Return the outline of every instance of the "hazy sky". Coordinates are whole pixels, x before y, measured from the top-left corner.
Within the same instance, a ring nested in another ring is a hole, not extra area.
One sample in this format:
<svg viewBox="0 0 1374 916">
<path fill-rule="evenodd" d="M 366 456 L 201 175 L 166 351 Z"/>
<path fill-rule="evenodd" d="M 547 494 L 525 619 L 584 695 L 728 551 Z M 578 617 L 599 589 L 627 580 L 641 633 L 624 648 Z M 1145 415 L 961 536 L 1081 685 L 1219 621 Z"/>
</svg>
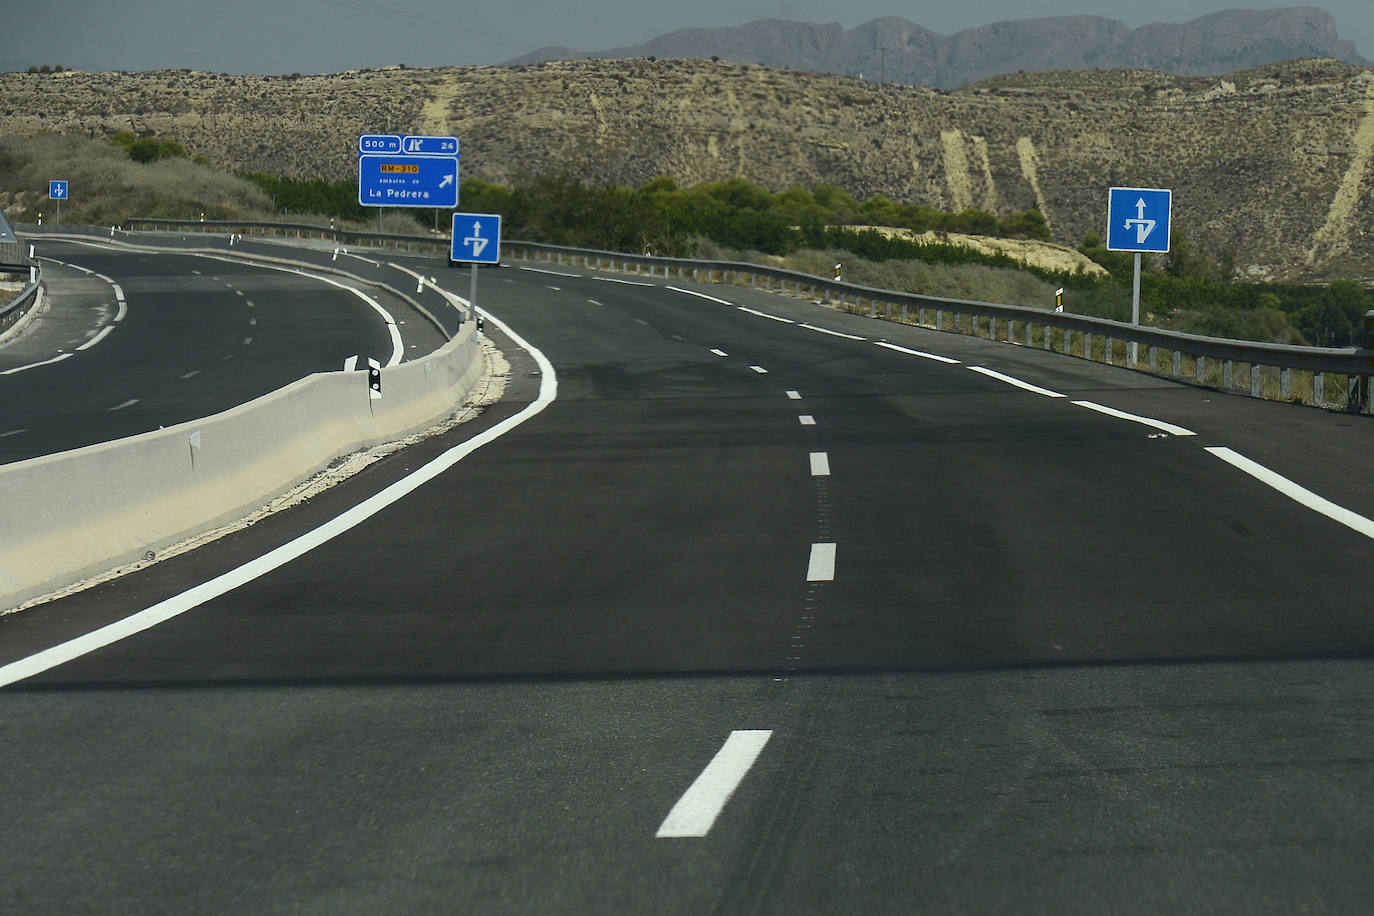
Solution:
<svg viewBox="0 0 1374 916">
<path fill-rule="evenodd" d="M 591 51 L 637 43 L 679 27 L 739 25 L 760 18 L 780 18 L 855 26 L 882 15 L 896 15 L 943 34 L 1004 19 L 1093 13 L 1138 26 L 1153 22 L 1182 22 L 1226 8 L 1276 8 L 1297 4 L 1259 0 L 1159 0 L 1150 3 L 1060 2 L 1053 0 L 851 0 L 841 3 L 812 0 L 560 0 L 266 0 L 24 0 L 9 5 L 0 25 L 0 70 L 24 69 L 31 64 L 57 64 L 87 70 L 130 70 L 186 68 L 235 73 L 331 72 L 403 63 L 415 66 L 493 64 L 549 44 Z M 1319 4 L 1334 16 L 1340 37 L 1354 41 L 1365 58 L 1374 58 L 1374 17 L 1369 0 L 1329 0 Z"/>
</svg>

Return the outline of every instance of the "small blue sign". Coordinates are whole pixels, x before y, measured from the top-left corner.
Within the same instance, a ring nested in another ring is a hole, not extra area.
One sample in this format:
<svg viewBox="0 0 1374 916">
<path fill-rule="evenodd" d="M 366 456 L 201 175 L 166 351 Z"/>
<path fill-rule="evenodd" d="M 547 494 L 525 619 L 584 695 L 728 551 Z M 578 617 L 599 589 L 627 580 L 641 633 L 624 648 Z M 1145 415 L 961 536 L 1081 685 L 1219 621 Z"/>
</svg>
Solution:
<svg viewBox="0 0 1374 916">
<path fill-rule="evenodd" d="M 456 208 L 458 199 L 458 157 L 410 156 L 402 155 L 362 155 L 359 160 L 359 205 L 371 207 L 428 207 L 448 209 Z"/>
<path fill-rule="evenodd" d="M 483 264 L 499 264 L 500 255 L 501 216 L 494 214 L 453 213 L 450 260 Z"/>
<path fill-rule="evenodd" d="M 68 180 L 50 180 L 49 189 L 49 199 L 62 200 L 68 198 Z"/>
<path fill-rule="evenodd" d="M 373 154 L 390 154 L 402 152 L 402 138 L 397 135 L 361 135 L 358 142 L 358 155 Z"/>
<path fill-rule="evenodd" d="M 1166 253 L 1170 250 L 1170 227 L 1173 191 L 1165 189 L 1110 188 L 1109 202 L 1107 248 L 1112 251 Z"/>
<path fill-rule="evenodd" d="M 407 135 L 403 140 L 401 151 L 409 155 L 432 155 L 456 157 L 460 155 L 458 138 L 450 136 L 419 136 Z"/>
</svg>

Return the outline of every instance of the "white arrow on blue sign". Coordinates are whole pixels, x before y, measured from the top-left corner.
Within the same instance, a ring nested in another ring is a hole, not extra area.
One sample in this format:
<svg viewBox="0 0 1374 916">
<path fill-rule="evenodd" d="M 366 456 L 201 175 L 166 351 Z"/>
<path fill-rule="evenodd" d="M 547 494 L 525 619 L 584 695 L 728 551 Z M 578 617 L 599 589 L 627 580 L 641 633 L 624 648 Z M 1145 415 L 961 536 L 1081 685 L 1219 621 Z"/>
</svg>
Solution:
<svg viewBox="0 0 1374 916">
<path fill-rule="evenodd" d="M 49 198 L 57 200 L 67 199 L 68 195 L 68 181 L 64 180 L 51 180 L 49 190 Z"/>
<path fill-rule="evenodd" d="M 451 209 L 458 205 L 458 172 L 459 160 L 454 157 L 400 155 L 362 155 L 359 160 L 359 205 L 373 207 L 429 207 Z"/>
<path fill-rule="evenodd" d="M 1167 189 L 1111 188 L 1109 194 L 1107 249 L 1114 251 L 1156 253 L 1167 253 L 1170 249 L 1170 227 L 1172 203 L 1172 191 Z"/>
<path fill-rule="evenodd" d="M 500 254 L 501 216 L 494 214 L 453 213 L 450 260 L 483 264 L 499 264 Z"/>
</svg>

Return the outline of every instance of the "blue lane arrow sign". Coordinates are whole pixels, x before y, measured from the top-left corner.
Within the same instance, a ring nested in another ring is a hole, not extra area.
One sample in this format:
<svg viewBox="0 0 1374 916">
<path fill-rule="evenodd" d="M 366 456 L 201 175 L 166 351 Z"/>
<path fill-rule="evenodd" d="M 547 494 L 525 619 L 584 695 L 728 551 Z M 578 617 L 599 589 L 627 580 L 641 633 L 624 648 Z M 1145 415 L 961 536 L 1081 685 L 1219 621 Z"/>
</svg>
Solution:
<svg viewBox="0 0 1374 916">
<path fill-rule="evenodd" d="M 457 206 L 459 181 L 458 176 L 459 160 L 455 157 L 423 156 L 398 155 L 362 155 L 359 160 L 359 204 L 363 206 L 426 207 L 452 209 Z"/>
<path fill-rule="evenodd" d="M 1170 227 L 1172 203 L 1172 191 L 1165 189 L 1111 188 L 1109 195 L 1108 231 L 1107 246 L 1109 250 L 1132 252 L 1167 253 L 1170 247 Z"/>
<path fill-rule="evenodd" d="M 450 257 L 451 261 L 485 264 L 498 264 L 500 257 L 500 238 L 501 216 L 494 214 L 453 213 L 452 222 L 451 251 Z"/>
<path fill-rule="evenodd" d="M 50 199 L 60 200 L 68 198 L 68 180 L 50 180 L 49 195 Z"/>
</svg>

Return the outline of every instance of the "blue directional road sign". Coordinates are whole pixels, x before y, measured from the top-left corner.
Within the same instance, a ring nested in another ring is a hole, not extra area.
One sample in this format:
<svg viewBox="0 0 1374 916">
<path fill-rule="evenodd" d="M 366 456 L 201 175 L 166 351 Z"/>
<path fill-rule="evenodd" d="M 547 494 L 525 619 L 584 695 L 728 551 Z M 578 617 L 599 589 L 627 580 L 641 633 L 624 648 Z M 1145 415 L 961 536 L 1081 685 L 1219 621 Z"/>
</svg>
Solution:
<svg viewBox="0 0 1374 916">
<path fill-rule="evenodd" d="M 393 154 L 402 152 L 402 137 L 395 135 L 361 135 L 358 142 L 358 155 L 377 154 Z"/>
<path fill-rule="evenodd" d="M 51 180 L 49 187 L 49 199 L 62 200 L 68 198 L 68 181 L 64 180 Z"/>
<path fill-rule="evenodd" d="M 454 213 L 452 224 L 451 261 L 485 264 L 499 264 L 501 216 L 492 214 Z"/>
<path fill-rule="evenodd" d="M 1172 202 L 1172 191 L 1165 189 L 1110 188 L 1109 203 L 1107 249 L 1115 251 L 1157 253 L 1167 253 L 1170 248 L 1170 225 Z"/>
<path fill-rule="evenodd" d="M 402 152 L 412 155 L 424 155 L 459 156 L 459 142 L 457 138 L 452 136 L 419 136 L 409 135 L 403 138 Z"/>
<path fill-rule="evenodd" d="M 399 155 L 362 155 L 359 160 L 359 205 L 373 207 L 430 207 L 448 209 L 456 208 L 458 199 L 458 157 L 411 156 Z"/>
</svg>

